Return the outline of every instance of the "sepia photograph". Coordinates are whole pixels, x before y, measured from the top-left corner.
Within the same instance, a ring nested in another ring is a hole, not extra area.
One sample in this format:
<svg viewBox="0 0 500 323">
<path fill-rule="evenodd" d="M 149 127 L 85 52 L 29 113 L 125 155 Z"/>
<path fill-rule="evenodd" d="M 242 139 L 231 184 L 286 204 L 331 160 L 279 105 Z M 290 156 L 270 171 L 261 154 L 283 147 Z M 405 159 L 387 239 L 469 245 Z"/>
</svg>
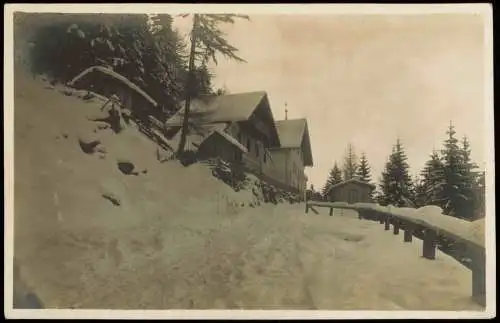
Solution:
<svg viewBox="0 0 500 323">
<path fill-rule="evenodd" d="M 491 318 L 496 316 L 496 272 L 493 117 L 493 37 L 491 4 L 466 5 L 212 4 L 108 4 L 10 4 L 5 7 L 4 68 L 4 244 L 4 314 L 9 318 L 400 318 Z"/>
</svg>

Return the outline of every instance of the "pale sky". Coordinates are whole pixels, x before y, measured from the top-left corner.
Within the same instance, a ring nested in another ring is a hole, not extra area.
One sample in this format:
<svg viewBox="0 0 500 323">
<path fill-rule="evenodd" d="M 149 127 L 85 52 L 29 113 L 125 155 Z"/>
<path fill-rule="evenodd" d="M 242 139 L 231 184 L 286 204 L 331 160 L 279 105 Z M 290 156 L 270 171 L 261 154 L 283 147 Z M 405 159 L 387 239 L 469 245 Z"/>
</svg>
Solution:
<svg viewBox="0 0 500 323">
<path fill-rule="evenodd" d="M 341 164 L 348 142 L 352 143 L 357 153 L 365 152 L 372 169 L 372 178 L 377 182 L 394 143 L 399 136 L 406 150 L 412 174 L 418 173 L 434 148 L 441 148 L 450 119 L 455 124 L 458 137 L 467 135 L 471 143 L 473 160 L 482 165 L 485 161 L 484 122 L 484 86 L 485 73 L 482 16 L 472 14 L 394 15 L 329 15 L 267 15 L 251 16 L 251 21 L 241 20 L 224 28 L 229 42 L 239 49 L 239 53 L 248 63 L 239 63 L 222 59 L 212 68 L 215 75 L 214 83 L 216 87 L 226 86 L 231 93 L 263 90 L 267 92 L 275 119 L 284 119 L 285 102 L 288 102 L 288 118 L 307 118 L 310 131 L 314 167 L 306 169 L 307 176 L 316 189 L 323 187 L 328 173 L 336 160 Z M 175 25 L 182 31 L 188 31 L 189 21 L 177 17 Z"/>
</svg>

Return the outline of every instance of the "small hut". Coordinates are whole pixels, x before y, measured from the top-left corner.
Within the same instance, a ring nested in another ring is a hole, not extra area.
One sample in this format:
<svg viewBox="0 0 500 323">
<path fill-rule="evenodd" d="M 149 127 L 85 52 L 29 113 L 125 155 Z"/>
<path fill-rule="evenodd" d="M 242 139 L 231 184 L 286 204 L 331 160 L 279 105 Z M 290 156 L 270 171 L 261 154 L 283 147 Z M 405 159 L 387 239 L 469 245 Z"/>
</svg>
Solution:
<svg viewBox="0 0 500 323">
<path fill-rule="evenodd" d="M 358 179 L 354 178 L 349 180 L 341 182 L 331 187 L 328 193 L 328 198 L 330 202 L 337 202 L 358 203 L 362 202 L 365 203 L 372 203 L 373 201 L 371 197 L 371 194 L 375 188 L 375 185 Z"/>
<path fill-rule="evenodd" d="M 135 84 L 122 75 L 109 68 L 101 66 L 93 66 L 85 70 L 68 82 L 68 86 L 75 88 L 91 91 L 109 98 L 114 94 L 121 100 L 122 107 L 129 110 L 133 119 L 143 125 L 149 127 L 151 122 L 150 115 L 159 118 L 161 113 L 157 102 Z"/>
<path fill-rule="evenodd" d="M 247 153 L 248 151 L 238 140 L 230 135 L 227 131 L 228 125 L 224 123 L 214 123 L 216 124 L 198 125 L 190 125 L 186 140 L 185 150 L 196 154 L 198 160 L 207 160 L 216 158 L 220 158 L 230 163 L 241 163 L 243 158 L 243 154 Z M 179 131 L 170 141 L 171 145 L 177 146 L 180 140 L 181 132 Z"/>
<path fill-rule="evenodd" d="M 201 158 L 210 158 L 219 157 L 231 163 L 241 163 L 243 154 L 248 152 L 245 146 L 241 144 L 234 138 L 229 134 L 223 131 L 216 129 L 207 136 L 201 143 L 199 147 L 199 154 Z"/>
</svg>

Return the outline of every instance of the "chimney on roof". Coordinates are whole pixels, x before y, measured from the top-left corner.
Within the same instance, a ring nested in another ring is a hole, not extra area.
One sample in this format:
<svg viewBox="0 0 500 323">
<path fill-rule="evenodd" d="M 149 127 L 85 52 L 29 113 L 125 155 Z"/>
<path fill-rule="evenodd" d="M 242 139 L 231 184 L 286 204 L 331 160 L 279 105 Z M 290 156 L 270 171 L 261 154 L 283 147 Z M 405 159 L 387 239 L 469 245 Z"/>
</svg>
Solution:
<svg viewBox="0 0 500 323">
<path fill-rule="evenodd" d="M 285 102 L 285 120 L 287 120 L 288 109 L 287 108 L 287 102 Z"/>
</svg>

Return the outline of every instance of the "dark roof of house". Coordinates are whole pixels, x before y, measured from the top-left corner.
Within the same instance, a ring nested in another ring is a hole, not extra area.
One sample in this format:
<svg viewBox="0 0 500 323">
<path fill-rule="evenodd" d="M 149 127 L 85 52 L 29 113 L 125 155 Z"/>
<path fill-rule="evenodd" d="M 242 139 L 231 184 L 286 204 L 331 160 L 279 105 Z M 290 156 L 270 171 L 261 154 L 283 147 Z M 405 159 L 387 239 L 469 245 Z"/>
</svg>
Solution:
<svg viewBox="0 0 500 323">
<path fill-rule="evenodd" d="M 214 135 L 218 135 L 222 137 L 231 144 L 240 150 L 244 153 L 248 152 L 246 147 L 239 143 L 237 139 L 236 139 L 226 132 L 228 125 L 225 123 L 213 123 L 215 124 L 197 125 L 190 125 L 188 133 L 186 137 L 186 144 L 185 149 L 196 152 L 202 143 Z M 170 146 L 177 147 L 180 140 L 181 135 L 181 131 L 178 131 L 176 135 L 172 139 L 168 141 Z"/>
<path fill-rule="evenodd" d="M 271 128 L 272 146 L 280 147 L 279 136 L 275 124 L 268 98 L 267 93 L 263 91 L 249 92 L 222 95 L 208 95 L 193 99 L 190 105 L 189 124 L 196 125 L 231 122 L 248 121 L 259 106 L 267 116 L 267 120 L 270 120 L 272 124 Z M 181 104 L 182 108 L 177 111 L 174 115 L 165 122 L 165 127 L 177 127 L 182 126 L 184 114 L 184 100 Z"/>
<path fill-rule="evenodd" d="M 306 166 L 313 166 L 313 159 L 308 128 L 307 121 L 304 117 L 299 119 L 294 119 L 282 120 L 276 121 L 276 126 L 281 143 L 280 148 L 300 148 L 303 150 L 304 158 L 304 162 Z"/>
<path fill-rule="evenodd" d="M 228 133 L 222 130 L 218 129 L 217 129 L 213 131 L 212 132 L 205 140 L 206 140 L 210 137 L 216 134 L 220 136 L 235 147 L 239 149 L 241 152 L 246 153 L 248 152 L 247 148 L 240 143 L 237 139 L 233 137 Z"/>
<path fill-rule="evenodd" d="M 258 92 L 252 92 L 223 95 L 209 95 L 198 98 L 192 100 L 190 106 L 190 114 L 189 118 L 190 123 L 201 124 L 221 122 L 243 121 L 248 120 L 256 108 L 264 100 L 268 101 L 266 92 L 260 91 Z M 181 126 L 183 121 L 184 107 L 184 101 L 180 104 L 182 108 L 177 111 L 173 116 L 166 121 L 166 126 Z"/>
<path fill-rule="evenodd" d="M 346 184 L 351 183 L 368 186 L 375 190 L 376 186 L 372 184 L 361 180 L 356 178 L 353 178 L 339 183 L 334 185 L 331 188 L 330 186 L 330 190 L 336 188 L 346 185 Z"/>
<path fill-rule="evenodd" d="M 215 124 L 201 125 L 190 125 L 188 128 L 188 132 L 186 136 L 185 150 L 197 151 L 202 142 L 206 140 L 214 131 L 219 130 L 224 131 L 227 127 L 227 123 L 213 123 Z M 169 145 L 173 147 L 177 147 L 180 141 L 181 133 L 180 129 L 173 137 L 169 142 Z"/>
<path fill-rule="evenodd" d="M 118 80 L 130 88 L 135 91 L 154 106 L 158 106 L 157 102 L 153 99 L 151 97 L 135 84 L 129 80 L 124 76 L 116 72 L 109 68 L 101 66 L 93 66 L 86 69 L 80 73 L 67 83 L 69 86 L 73 86 L 79 81 L 86 77 L 88 75 L 95 72 L 99 72 L 106 75 L 110 77 Z"/>
</svg>

